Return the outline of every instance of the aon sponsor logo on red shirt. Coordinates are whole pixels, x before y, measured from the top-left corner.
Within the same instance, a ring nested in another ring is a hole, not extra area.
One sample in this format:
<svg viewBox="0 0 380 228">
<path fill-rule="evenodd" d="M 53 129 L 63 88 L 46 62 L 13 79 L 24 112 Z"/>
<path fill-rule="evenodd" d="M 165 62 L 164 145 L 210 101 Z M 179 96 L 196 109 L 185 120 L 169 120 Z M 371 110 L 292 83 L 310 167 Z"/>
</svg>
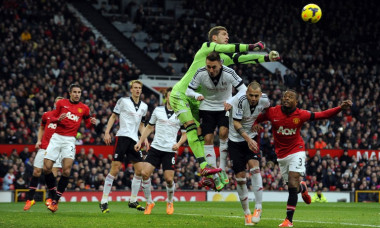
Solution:
<svg viewBox="0 0 380 228">
<path fill-rule="evenodd" d="M 287 135 L 295 135 L 296 133 L 297 128 L 292 128 L 294 129 L 289 128 L 285 128 L 282 126 L 280 126 L 277 131 L 278 134 Z"/>
<path fill-rule="evenodd" d="M 48 128 L 55 129 L 57 128 L 57 124 L 53 123 L 50 123 L 48 126 Z"/>
<path fill-rule="evenodd" d="M 68 112 L 66 116 L 67 118 L 76 122 L 80 121 L 79 120 L 79 117 L 77 115 L 73 114 L 70 112 Z"/>
</svg>

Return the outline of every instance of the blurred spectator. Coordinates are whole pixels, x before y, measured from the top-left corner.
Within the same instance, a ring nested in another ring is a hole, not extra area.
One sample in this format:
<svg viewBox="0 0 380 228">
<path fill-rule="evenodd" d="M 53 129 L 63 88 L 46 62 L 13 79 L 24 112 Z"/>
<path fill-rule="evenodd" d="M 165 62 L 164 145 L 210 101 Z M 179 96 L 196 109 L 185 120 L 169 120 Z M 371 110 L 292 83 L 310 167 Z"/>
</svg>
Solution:
<svg viewBox="0 0 380 228">
<path fill-rule="evenodd" d="M 21 34 L 20 40 L 23 42 L 27 42 L 31 40 L 32 38 L 30 33 L 26 28 Z"/>
<path fill-rule="evenodd" d="M 318 203 L 324 203 L 328 202 L 326 198 L 323 194 L 321 189 L 318 189 L 316 193 L 313 195 L 312 200 L 313 203 L 317 202 Z"/>
<path fill-rule="evenodd" d="M 318 137 L 318 139 L 315 143 L 315 144 L 314 148 L 317 149 L 323 149 L 327 146 L 326 142 L 323 141 L 322 137 Z"/>
<path fill-rule="evenodd" d="M 5 176 L 4 175 L 3 182 L 3 190 L 12 190 L 14 189 L 14 185 L 13 184 L 15 179 L 14 170 L 13 168 L 10 168 Z"/>
</svg>

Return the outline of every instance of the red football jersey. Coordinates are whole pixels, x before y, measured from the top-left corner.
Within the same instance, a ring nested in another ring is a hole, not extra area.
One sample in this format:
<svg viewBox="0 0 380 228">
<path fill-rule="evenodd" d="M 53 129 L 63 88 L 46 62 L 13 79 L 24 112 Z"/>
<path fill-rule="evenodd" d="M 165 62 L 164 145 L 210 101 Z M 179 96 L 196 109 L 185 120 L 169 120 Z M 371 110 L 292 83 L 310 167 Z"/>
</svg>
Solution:
<svg viewBox="0 0 380 228">
<path fill-rule="evenodd" d="M 313 113 L 309 111 L 296 108 L 296 110 L 289 115 L 284 114 L 281 109 L 281 105 L 276 105 L 278 106 L 268 108 L 265 112 L 260 114 L 256 120 L 254 124 L 256 124 L 265 121 L 271 121 L 272 127 L 272 132 L 274 136 L 275 151 L 279 159 L 283 158 L 291 154 L 296 153 L 300 151 L 305 151 L 305 143 L 300 135 L 300 131 L 304 122 L 311 120 L 323 119 L 328 118 L 336 114 L 341 111 L 340 107 L 333 108 L 322 112 Z"/>
<path fill-rule="evenodd" d="M 57 127 L 55 133 L 65 136 L 76 136 L 82 120 L 83 118 L 86 122 L 86 128 L 91 126 L 89 110 L 88 106 L 80 102 L 76 103 L 72 103 L 69 99 L 60 99 L 56 104 L 56 109 L 52 111 L 52 122 L 57 122 Z M 67 116 L 62 121 L 58 122 L 57 121 L 59 117 L 63 113 L 67 113 Z"/>
<path fill-rule="evenodd" d="M 50 141 L 50 139 L 54 133 L 57 127 L 57 124 L 51 122 L 52 111 L 48 111 L 50 112 L 45 112 L 42 117 L 42 119 L 41 126 L 44 127 L 44 133 L 42 137 L 40 148 L 42 149 L 46 149 Z"/>
</svg>

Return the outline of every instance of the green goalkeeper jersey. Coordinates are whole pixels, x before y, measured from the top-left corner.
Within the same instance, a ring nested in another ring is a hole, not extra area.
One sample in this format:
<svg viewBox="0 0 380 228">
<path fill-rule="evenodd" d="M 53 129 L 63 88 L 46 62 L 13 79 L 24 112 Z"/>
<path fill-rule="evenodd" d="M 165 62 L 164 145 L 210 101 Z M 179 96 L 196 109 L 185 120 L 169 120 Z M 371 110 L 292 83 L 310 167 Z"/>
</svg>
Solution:
<svg viewBox="0 0 380 228">
<path fill-rule="evenodd" d="M 212 42 L 205 42 L 202 46 L 197 52 L 191 65 L 185 74 L 179 82 L 177 82 L 173 88 L 173 91 L 179 91 L 185 93 L 188 86 L 195 74 L 198 69 L 206 65 L 206 59 L 207 55 L 213 51 L 219 52 L 224 65 L 229 66 L 229 65 L 241 63 L 242 64 L 247 64 L 251 63 L 256 64 L 261 62 L 265 62 L 264 55 L 258 54 L 249 54 L 247 53 L 249 46 L 248 44 L 219 44 Z"/>
</svg>

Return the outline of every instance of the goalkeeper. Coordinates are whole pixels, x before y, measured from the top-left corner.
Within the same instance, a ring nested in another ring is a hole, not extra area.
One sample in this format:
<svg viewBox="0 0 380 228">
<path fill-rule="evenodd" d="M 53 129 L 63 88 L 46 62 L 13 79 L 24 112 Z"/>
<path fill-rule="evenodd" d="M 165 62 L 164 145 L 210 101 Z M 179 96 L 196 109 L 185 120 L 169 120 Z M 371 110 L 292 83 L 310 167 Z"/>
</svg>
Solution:
<svg viewBox="0 0 380 228">
<path fill-rule="evenodd" d="M 220 172 L 223 169 L 213 167 L 209 165 L 205 158 L 204 153 L 203 137 L 198 136 L 199 118 L 198 114 L 200 102 L 193 98 L 188 97 L 185 93 L 190 82 L 198 69 L 205 66 L 207 55 L 213 51 L 219 52 L 224 65 L 228 66 L 229 65 L 242 63 L 243 64 L 255 64 L 265 62 L 272 62 L 280 59 L 278 52 L 272 50 L 269 55 L 255 54 L 248 54 L 247 51 L 257 51 L 262 50 L 266 47 L 262 41 L 254 44 L 228 44 L 229 39 L 227 29 L 221 26 L 217 26 L 212 28 L 211 28 L 208 34 L 209 42 L 205 42 L 195 55 L 193 62 L 186 73 L 179 82 L 176 83 L 170 96 L 170 103 L 177 116 L 186 129 L 188 142 L 190 147 L 201 167 L 201 175 L 206 176 Z M 222 142 L 221 145 L 220 151 L 227 150 L 227 142 Z M 221 155 L 221 160 L 227 157 L 226 155 Z M 230 109 L 231 105 L 226 105 L 226 109 Z"/>
</svg>

